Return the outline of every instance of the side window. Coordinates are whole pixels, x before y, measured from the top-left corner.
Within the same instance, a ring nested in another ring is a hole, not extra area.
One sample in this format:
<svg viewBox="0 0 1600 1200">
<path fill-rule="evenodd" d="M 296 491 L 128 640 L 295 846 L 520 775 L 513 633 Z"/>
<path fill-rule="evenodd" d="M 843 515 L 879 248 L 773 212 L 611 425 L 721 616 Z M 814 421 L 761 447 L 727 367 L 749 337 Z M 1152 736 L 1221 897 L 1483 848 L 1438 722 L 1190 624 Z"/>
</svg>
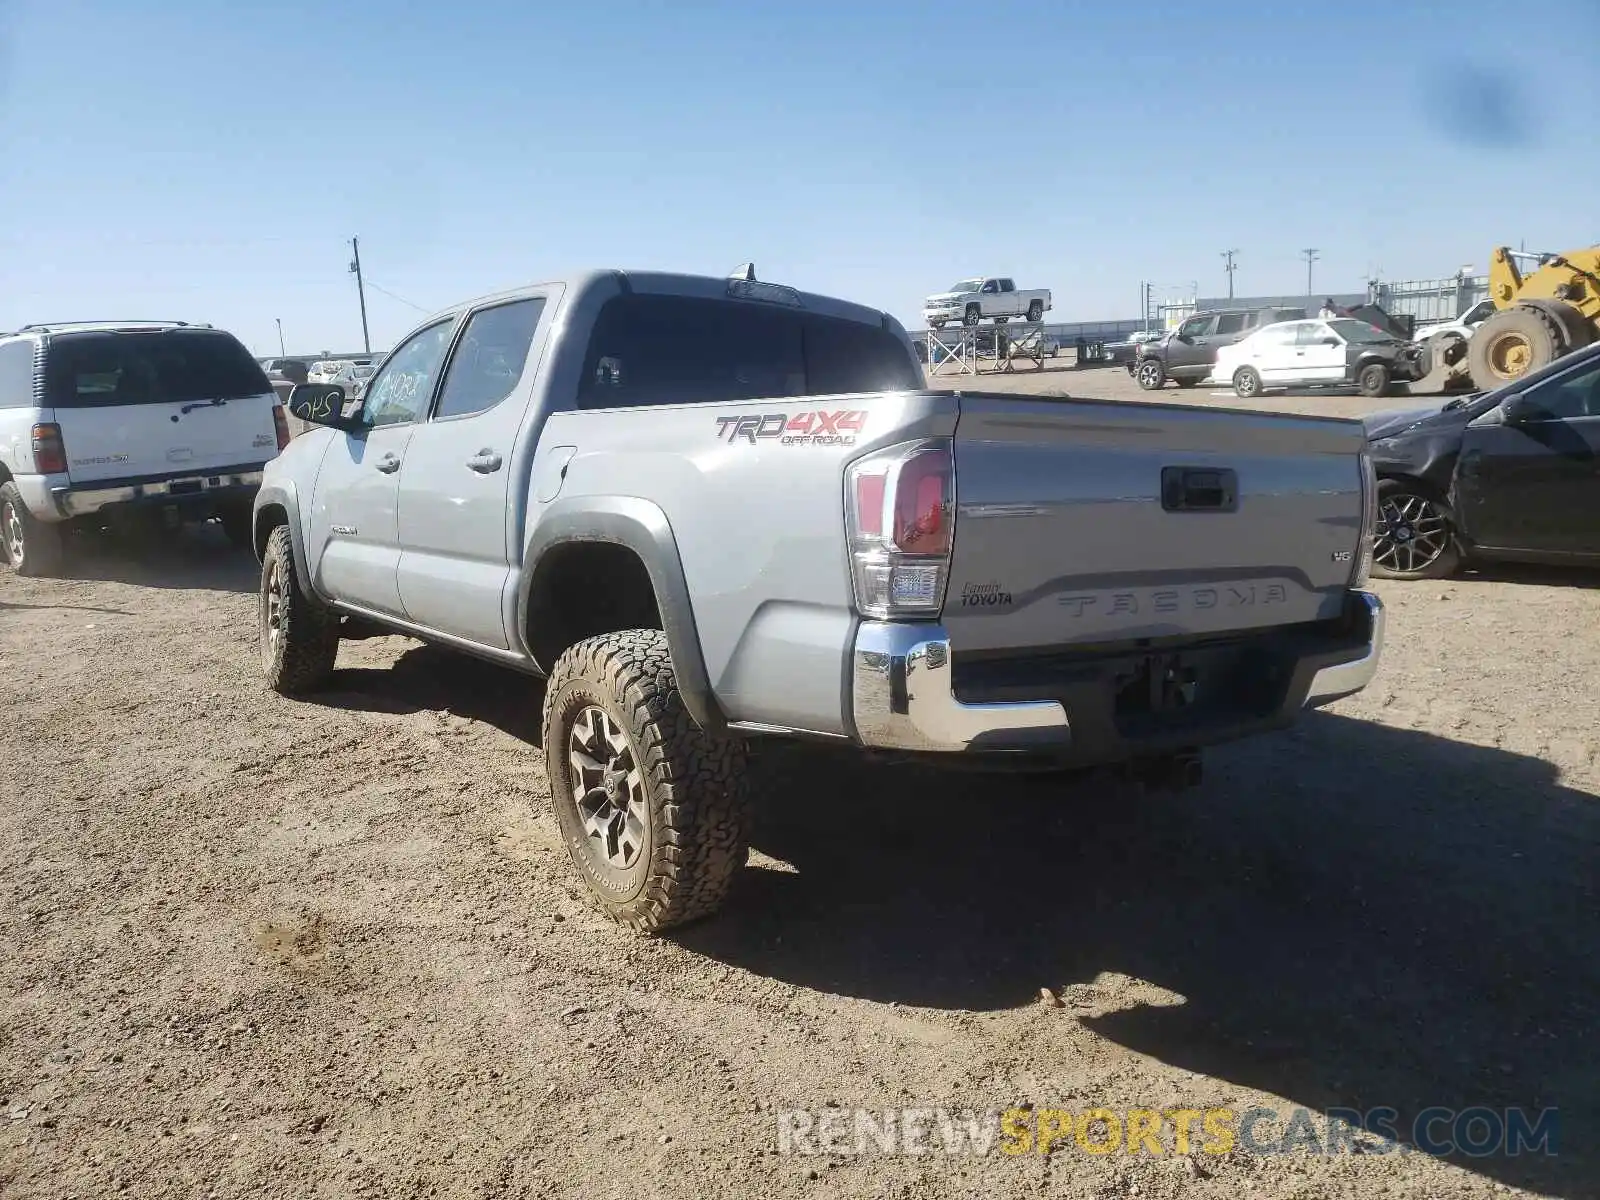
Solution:
<svg viewBox="0 0 1600 1200">
<path fill-rule="evenodd" d="M 1215 333 L 1219 335 L 1229 335 L 1241 333 L 1246 328 L 1246 314 L 1240 313 L 1226 313 L 1218 315 Z"/>
<path fill-rule="evenodd" d="M 542 297 L 511 302 L 475 312 L 470 318 L 448 367 L 434 415 L 435 419 L 463 416 L 485 412 L 507 399 L 521 377 L 533 337 L 546 302 Z"/>
<path fill-rule="evenodd" d="M 34 343 L 25 339 L 0 345 L 0 409 L 30 407 L 34 404 L 33 370 L 34 366 Z"/>
<path fill-rule="evenodd" d="M 1332 332 L 1326 325 L 1315 322 L 1307 322 L 1297 327 L 1296 345 L 1303 348 L 1316 345 L 1329 338 L 1334 336 Z"/>
<path fill-rule="evenodd" d="M 1547 381 L 1529 390 L 1525 396 L 1539 408 L 1538 420 L 1563 420 L 1587 417 L 1600 417 L 1600 366 L 1557 380 Z"/>
<path fill-rule="evenodd" d="M 1179 328 L 1179 335 L 1191 339 L 1206 335 L 1210 330 L 1215 317 L 1208 315 L 1190 318 Z"/>
<path fill-rule="evenodd" d="M 1263 327 L 1254 336 L 1252 344 L 1263 348 L 1272 347 L 1277 348 L 1295 345 L 1297 333 L 1297 326 L 1273 325 Z"/>
<path fill-rule="evenodd" d="M 986 280 L 981 289 L 984 294 L 996 294 L 998 290 L 996 281 L 992 280 Z"/>
<path fill-rule="evenodd" d="M 455 318 L 447 318 L 420 331 L 390 354 L 365 391 L 361 420 L 368 427 L 379 427 L 414 422 L 426 411 L 448 345 Z"/>
<path fill-rule="evenodd" d="M 1000 291 L 1004 293 L 1009 293 L 1015 291 L 1014 281 L 1010 279 L 1002 279 L 999 281 Z"/>
</svg>

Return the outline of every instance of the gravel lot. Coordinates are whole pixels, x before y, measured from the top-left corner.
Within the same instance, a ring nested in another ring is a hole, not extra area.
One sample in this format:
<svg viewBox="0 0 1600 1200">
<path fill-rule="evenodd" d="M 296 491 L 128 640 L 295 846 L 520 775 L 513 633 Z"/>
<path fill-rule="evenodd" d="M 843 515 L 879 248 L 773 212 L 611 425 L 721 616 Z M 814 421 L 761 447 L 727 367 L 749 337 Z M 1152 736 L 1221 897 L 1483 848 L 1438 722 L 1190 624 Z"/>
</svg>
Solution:
<svg viewBox="0 0 1600 1200">
<path fill-rule="evenodd" d="M 933 1197 L 1295 1197 L 1600 1195 L 1596 849 L 1600 839 L 1600 577 L 1529 572 L 1380 587 L 1392 611 L 1387 659 L 1376 685 L 1287 734 L 1211 754 L 1205 786 L 1179 797 L 1141 797 L 773 754 L 762 763 L 757 848 L 723 918 L 657 941 L 622 934 L 583 907 L 555 833 L 537 742 L 538 683 L 396 637 L 346 645 L 333 690 L 312 704 L 278 699 L 258 682 L 253 563 L 204 530 L 151 550 L 84 545 L 72 581 L 0 581 L 0 1196 Z M 1561 1107 L 1559 1155 L 1441 1161 L 1426 1155 L 1089 1155 L 1070 1142 L 1048 1156 L 780 1156 L 774 1111 L 831 1102 L 847 1107 L 1232 1107 Z M 962 386 L 1142 397 L 1119 370 L 964 378 Z M 1355 413 L 1359 399 L 1267 397 L 1262 407 Z M 1200 388 L 1160 398 L 1233 404 Z"/>
</svg>

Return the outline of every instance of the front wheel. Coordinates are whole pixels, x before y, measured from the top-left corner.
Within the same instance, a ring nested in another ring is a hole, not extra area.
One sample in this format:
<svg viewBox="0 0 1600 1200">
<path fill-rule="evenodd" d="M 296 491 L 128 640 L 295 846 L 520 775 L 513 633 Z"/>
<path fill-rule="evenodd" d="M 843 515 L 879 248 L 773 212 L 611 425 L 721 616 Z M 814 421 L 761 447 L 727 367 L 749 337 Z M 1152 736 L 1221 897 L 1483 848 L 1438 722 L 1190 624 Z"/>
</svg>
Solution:
<svg viewBox="0 0 1600 1200">
<path fill-rule="evenodd" d="M 1362 396 L 1370 398 L 1379 398 L 1387 394 L 1390 388 L 1391 378 L 1389 369 L 1384 363 L 1369 363 L 1361 368 L 1357 375 L 1357 389 Z"/>
<path fill-rule="evenodd" d="M 0 551 L 18 575 L 29 577 L 52 577 L 60 574 L 65 564 L 65 541 L 61 524 L 41 521 L 34 517 L 14 482 L 6 482 L 0 489 Z"/>
<path fill-rule="evenodd" d="M 1152 358 L 1148 358 L 1140 361 L 1137 365 L 1134 372 L 1136 380 L 1142 389 L 1152 391 L 1161 389 L 1165 383 L 1166 377 L 1164 368 L 1160 361 Z"/>
<path fill-rule="evenodd" d="M 684 708 L 663 632 L 637 628 L 589 638 L 566 650 L 553 666 L 546 689 L 541 731 L 551 795 L 565 846 L 587 888 L 590 901 L 603 915 L 642 932 L 658 932 L 709 915 L 719 908 L 747 853 L 747 753 L 742 742 L 704 732 Z"/>
<path fill-rule="evenodd" d="M 1373 532 L 1373 575 L 1400 580 L 1440 579 L 1452 574 L 1460 564 L 1462 556 L 1456 540 L 1449 510 L 1442 502 L 1418 486 L 1400 480 L 1385 480 L 1379 483 L 1377 523 Z"/>
<path fill-rule="evenodd" d="M 280 525 L 271 532 L 263 558 L 258 612 L 260 645 L 264 672 L 269 686 L 279 694 L 292 696 L 309 692 L 324 683 L 332 672 L 339 644 L 338 617 L 310 596 L 297 577 L 289 527 Z"/>
<path fill-rule="evenodd" d="M 981 309 L 977 304 L 967 305 L 964 311 L 963 320 L 963 325 L 970 327 L 974 327 L 978 325 L 981 319 Z"/>
<path fill-rule="evenodd" d="M 1246 399 L 1253 399 L 1261 393 L 1262 387 L 1262 380 L 1256 369 L 1246 366 L 1236 371 L 1232 379 L 1234 391 L 1239 398 Z"/>
</svg>

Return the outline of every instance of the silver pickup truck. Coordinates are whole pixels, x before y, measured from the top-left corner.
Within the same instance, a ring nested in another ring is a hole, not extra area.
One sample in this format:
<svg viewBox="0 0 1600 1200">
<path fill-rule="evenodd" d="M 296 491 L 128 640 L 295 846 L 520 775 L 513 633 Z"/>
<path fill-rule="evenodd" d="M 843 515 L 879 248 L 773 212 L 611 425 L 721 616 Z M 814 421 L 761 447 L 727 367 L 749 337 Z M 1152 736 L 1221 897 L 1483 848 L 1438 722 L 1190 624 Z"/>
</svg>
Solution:
<svg viewBox="0 0 1600 1200">
<path fill-rule="evenodd" d="M 553 803 L 571 857 L 599 910 L 641 930 L 659 930 L 714 911 L 746 857 L 745 756 L 754 738 L 809 739 L 927 761 L 1051 772 L 1130 763 L 1155 780 L 1193 780 L 1201 747 L 1289 725 L 1300 711 L 1360 690 L 1376 670 L 1384 609 L 1364 587 L 1375 490 L 1359 422 L 1201 408 L 927 391 L 904 329 L 885 313 L 755 280 L 753 269 L 728 279 L 605 271 L 472 301 L 432 318 L 398 344 L 356 402 L 331 385 L 296 386 L 289 407 L 314 427 L 269 464 L 254 511 L 254 543 L 261 561 L 260 645 L 268 683 L 283 694 L 309 693 L 329 678 L 341 638 L 409 634 L 544 678 L 542 738 Z"/>
</svg>

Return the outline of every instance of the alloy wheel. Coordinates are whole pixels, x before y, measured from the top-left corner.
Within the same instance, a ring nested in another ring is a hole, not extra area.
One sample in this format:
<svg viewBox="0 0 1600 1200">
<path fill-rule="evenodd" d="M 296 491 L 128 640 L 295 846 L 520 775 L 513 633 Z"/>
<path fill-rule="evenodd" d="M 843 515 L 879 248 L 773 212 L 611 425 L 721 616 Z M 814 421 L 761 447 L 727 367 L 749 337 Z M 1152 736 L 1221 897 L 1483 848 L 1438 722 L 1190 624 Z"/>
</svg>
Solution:
<svg viewBox="0 0 1600 1200">
<path fill-rule="evenodd" d="M 648 841 L 646 820 L 648 807 L 643 778 L 626 732 L 598 705 L 584 707 L 574 720 L 568 740 L 568 756 L 572 794 L 585 833 L 595 853 L 615 870 L 625 871 L 635 865 Z"/>
<path fill-rule="evenodd" d="M 1390 571 L 1406 573 L 1421 571 L 1437 560 L 1450 544 L 1451 536 L 1448 522 L 1435 504 L 1426 497 L 1410 493 L 1399 493 L 1385 497 L 1380 505 L 1374 539 L 1374 562 Z"/>
</svg>

